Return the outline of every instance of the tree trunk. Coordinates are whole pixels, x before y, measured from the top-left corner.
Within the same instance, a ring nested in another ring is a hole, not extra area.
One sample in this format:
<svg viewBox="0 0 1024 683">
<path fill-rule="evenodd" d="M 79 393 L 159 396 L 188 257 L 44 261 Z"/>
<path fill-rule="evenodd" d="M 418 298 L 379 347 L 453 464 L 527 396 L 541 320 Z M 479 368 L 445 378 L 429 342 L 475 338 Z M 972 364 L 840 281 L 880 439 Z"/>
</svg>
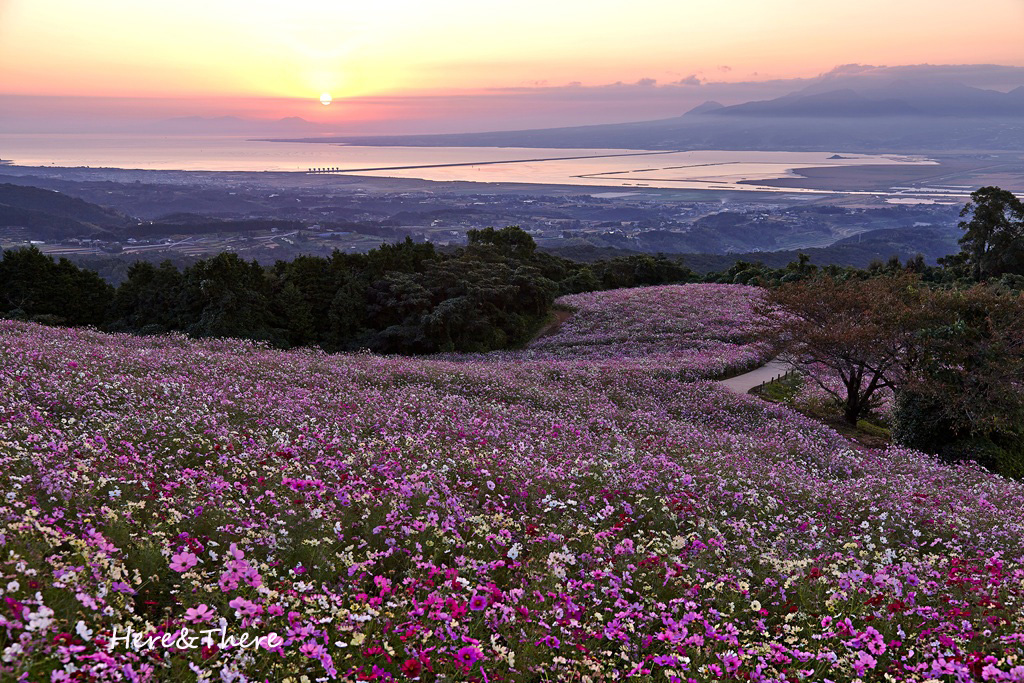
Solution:
<svg viewBox="0 0 1024 683">
<path fill-rule="evenodd" d="M 845 405 L 844 414 L 845 420 L 851 425 L 856 426 L 861 412 L 861 406 L 860 397 L 856 393 L 850 392 Z"/>
</svg>

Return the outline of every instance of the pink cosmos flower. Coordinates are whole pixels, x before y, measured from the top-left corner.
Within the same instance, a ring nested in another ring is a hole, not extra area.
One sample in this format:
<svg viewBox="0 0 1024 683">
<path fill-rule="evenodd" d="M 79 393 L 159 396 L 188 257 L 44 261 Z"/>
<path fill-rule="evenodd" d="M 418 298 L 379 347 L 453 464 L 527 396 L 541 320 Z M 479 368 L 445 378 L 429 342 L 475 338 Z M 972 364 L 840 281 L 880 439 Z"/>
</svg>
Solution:
<svg viewBox="0 0 1024 683">
<path fill-rule="evenodd" d="M 245 571 L 245 580 L 248 585 L 257 588 L 262 585 L 262 578 L 258 571 L 252 568 Z"/>
<path fill-rule="evenodd" d="M 867 643 L 867 649 L 871 654 L 876 655 L 884 654 L 886 650 L 886 646 L 883 641 L 877 640 L 872 640 Z"/>
<path fill-rule="evenodd" d="M 229 602 L 229 606 L 236 610 L 236 617 L 242 618 L 256 615 L 262 610 L 258 605 L 242 597 L 237 597 Z"/>
<path fill-rule="evenodd" d="M 170 568 L 175 571 L 180 573 L 188 570 L 197 565 L 198 559 L 195 555 L 190 552 L 184 552 L 179 554 L 173 554 L 171 557 Z"/>
<path fill-rule="evenodd" d="M 486 609 L 487 605 L 487 598 L 482 595 L 474 595 L 469 602 L 469 609 L 475 611 L 480 611 Z"/>
<path fill-rule="evenodd" d="M 310 658 L 319 659 L 324 652 L 324 648 L 321 644 L 314 642 L 304 642 L 299 649 L 300 653 Z"/>
<path fill-rule="evenodd" d="M 857 654 L 857 660 L 852 663 L 852 666 L 856 673 L 861 676 L 868 670 L 872 669 L 877 665 L 877 661 L 875 658 L 863 651 L 859 651 Z"/>
<path fill-rule="evenodd" d="M 194 608 L 188 608 L 185 613 L 185 620 L 193 624 L 207 622 L 214 618 L 215 614 L 215 611 L 205 604 L 201 604 Z"/>
</svg>

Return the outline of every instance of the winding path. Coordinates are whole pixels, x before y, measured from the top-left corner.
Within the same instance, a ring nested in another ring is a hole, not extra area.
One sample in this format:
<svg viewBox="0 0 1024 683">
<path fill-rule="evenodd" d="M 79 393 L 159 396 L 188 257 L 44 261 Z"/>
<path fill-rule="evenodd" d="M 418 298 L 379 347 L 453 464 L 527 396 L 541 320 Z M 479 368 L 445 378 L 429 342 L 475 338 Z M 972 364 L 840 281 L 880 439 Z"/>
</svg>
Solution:
<svg viewBox="0 0 1024 683">
<path fill-rule="evenodd" d="M 773 360 L 760 367 L 740 375 L 728 379 L 720 380 L 718 382 L 734 393 L 745 394 L 755 387 L 789 371 L 793 366 L 781 360 Z"/>
</svg>

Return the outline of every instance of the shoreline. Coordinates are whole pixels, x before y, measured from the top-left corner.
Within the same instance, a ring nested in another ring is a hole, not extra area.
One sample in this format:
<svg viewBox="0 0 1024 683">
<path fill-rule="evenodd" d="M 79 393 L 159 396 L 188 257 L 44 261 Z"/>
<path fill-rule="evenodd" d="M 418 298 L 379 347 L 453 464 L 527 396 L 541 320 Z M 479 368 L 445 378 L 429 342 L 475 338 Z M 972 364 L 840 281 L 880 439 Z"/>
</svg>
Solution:
<svg viewBox="0 0 1024 683">
<path fill-rule="evenodd" d="M 488 182 L 461 180 L 436 180 L 341 173 L 311 173 L 307 171 L 246 171 L 143 169 L 83 166 L 38 166 L 12 164 L 0 166 L 0 183 L 6 177 L 54 177 L 71 182 L 90 182 L 105 181 L 122 183 L 138 181 L 143 182 L 191 185 L 205 182 L 224 183 L 266 183 L 267 187 L 347 188 L 377 192 L 444 192 L 460 194 L 504 194 L 591 195 L 596 193 L 623 192 L 660 197 L 666 201 L 708 201 L 712 198 L 764 201 L 770 197 L 776 200 L 796 200 L 797 194 L 805 201 L 811 198 L 808 193 L 788 192 L 784 190 L 764 190 L 702 189 L 663 187 L 533 183 L 508 181 Z"/>
</svg>

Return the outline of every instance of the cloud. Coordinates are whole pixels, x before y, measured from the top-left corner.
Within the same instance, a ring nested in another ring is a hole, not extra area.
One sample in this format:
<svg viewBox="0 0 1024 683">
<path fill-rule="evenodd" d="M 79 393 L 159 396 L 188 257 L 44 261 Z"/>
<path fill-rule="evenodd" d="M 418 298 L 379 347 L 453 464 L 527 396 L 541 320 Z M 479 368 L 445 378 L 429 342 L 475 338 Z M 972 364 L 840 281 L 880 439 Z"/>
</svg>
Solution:
<svg viewBox="0 0 1024 683">
<path fill-rule="evenodd" d="M 702 85 L 702 80 L 695 74 L 690 74 L 690 75 L 675 82 L 671 85 L 690 86 L 698 86 Z"/>
<path fill-rule="evenodd" d="M 732 67 L 727 65 L 722 65 L 718 67 L 718 70 L 722 72 L 730 72 L 732 71 Z"/>
</svg>

